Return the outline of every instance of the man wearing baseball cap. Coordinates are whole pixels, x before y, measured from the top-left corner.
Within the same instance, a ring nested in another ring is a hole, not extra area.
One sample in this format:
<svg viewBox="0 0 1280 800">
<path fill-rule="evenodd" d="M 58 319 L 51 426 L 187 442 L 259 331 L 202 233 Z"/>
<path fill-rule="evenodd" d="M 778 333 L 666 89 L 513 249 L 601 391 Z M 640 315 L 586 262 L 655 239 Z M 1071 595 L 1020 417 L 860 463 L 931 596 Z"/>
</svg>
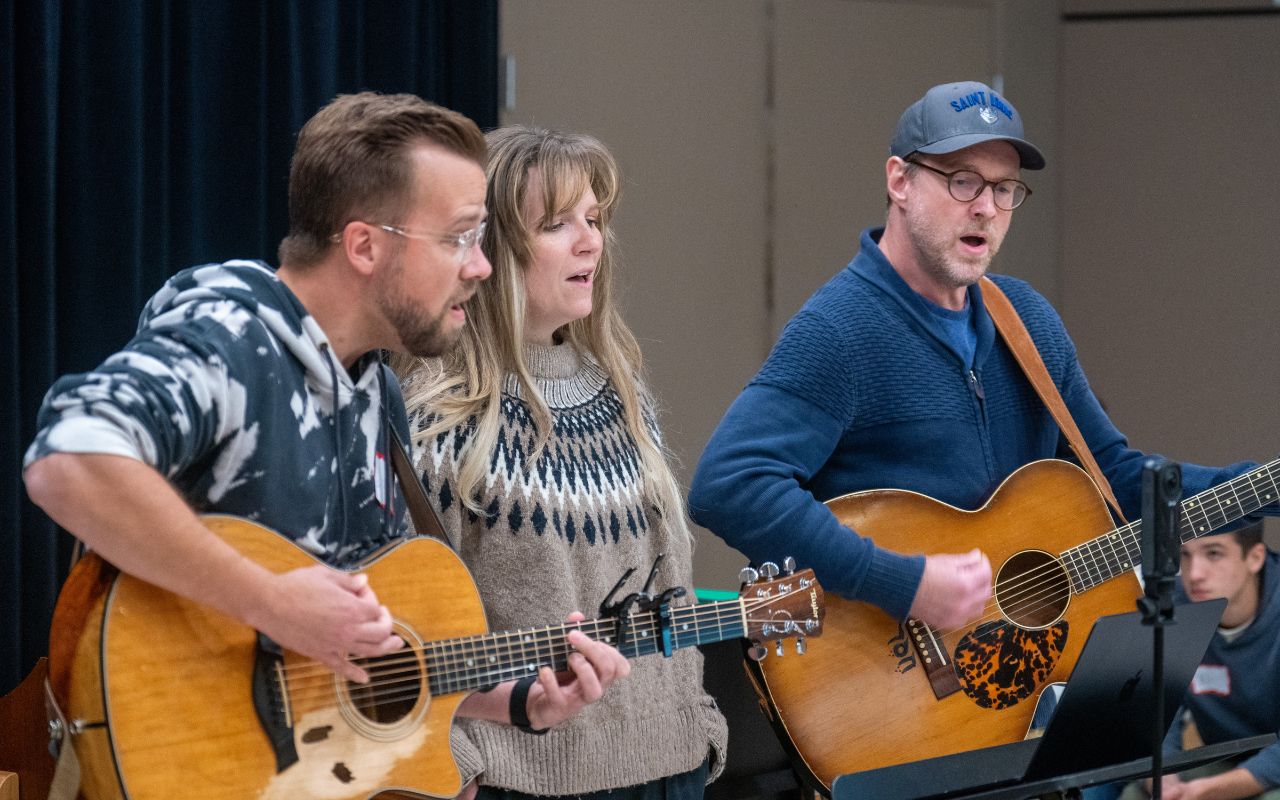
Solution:
<svg viewBox="0 0 1280 800">
<path fill-rule="evenodd" d="M 1068 456 L 1057 425 L 994 327 L 979 279 L 986 275 L 1018 208 L 1032 195 L 1022 172 L 1045 167 L 1044 155 L 1027 138 L 1014 102 L 980 82 L 935 85 L 903 113 L 892 137 L 885 168 L 888 209 L 884 227 L 862 231 L 857 255 L 792 317 L 762 368 L 726 413 L 703 453 L 688 498 L 693 518 L 757 562 L 793 555 L 800 565 L 813 567 L 826 591 L 875 604 L 897 620 L 910 616 L 947 632 L 979 617 L 991 594 L 991 567 L 978 542 L 968 553 L 933 553 L 930 530 L 919 530 L 918 555 L 893 552 L 845 527 L 822 502 L 851 492 L 886 488 L 912 490 L 961 509 L 979 509 L 1011 473 L 1034 460 Z M 1020 315 L 1072 417 L 1130 519 L 1140 518 L 1143 453 L 1131 449 L 1093 395 L 1061 319 L 1045 299 L 1021 279 L 990 275 Z M 1182 465 L 1184 494 L 1189 496 L 1246 471 L 1248 464 L 1221 469 Z"/>
</svg>

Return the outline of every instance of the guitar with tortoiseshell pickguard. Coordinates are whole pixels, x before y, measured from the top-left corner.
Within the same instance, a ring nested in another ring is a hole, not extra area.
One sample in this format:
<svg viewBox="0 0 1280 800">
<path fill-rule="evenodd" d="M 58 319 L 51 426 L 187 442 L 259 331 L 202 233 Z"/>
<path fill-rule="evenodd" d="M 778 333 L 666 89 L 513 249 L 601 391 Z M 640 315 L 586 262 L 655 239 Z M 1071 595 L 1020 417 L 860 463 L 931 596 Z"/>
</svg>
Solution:
<svg viewBox="0 0 1280 800">
<path fill-rule="evenodd" d="M 914 619 L 898 622 L 873 605 L 829 597 L 823 638 L 811 644 L 803 660 L 772 659 L 748 663 L 779 734 L 800 772 L 814 784 L 829 788 L 839 775 L 1017 741 L 1027 732 L 1039 690 L 1046 684 L 1068 679 L 1093 623 L 1102 615 L 1133 611 L 1141 590 L 1133 571 L 1141 562 L 1141 524 L 1136 522 L 1116 529 L 1098 488 L 1082 470 L 1062 460 L 1033 461 L 1012 474 L 981 509 L 966 512 L 914 492 L 891 490 L 857 492 L 826 502 L 842 523 L 885 548 L 900 552 L 964 552 L 979 546 L 989 558 L 994 572 L 994 595 L 981 619 L 955 631 L 936 630 Z M 1178 529 L 1183 542 L 1205 535 L 1275 502 L 1280 494 L 1280 461 L 1273 461 L 1182 502 Z"/>
</svg>

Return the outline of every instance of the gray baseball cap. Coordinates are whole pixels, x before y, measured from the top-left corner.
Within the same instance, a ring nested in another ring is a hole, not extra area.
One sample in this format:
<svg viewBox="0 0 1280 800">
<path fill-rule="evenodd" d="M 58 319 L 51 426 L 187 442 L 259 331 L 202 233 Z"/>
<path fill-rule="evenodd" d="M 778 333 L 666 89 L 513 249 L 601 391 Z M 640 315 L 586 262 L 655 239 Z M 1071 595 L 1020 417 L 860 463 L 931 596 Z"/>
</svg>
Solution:
<svg viewBox="0 0 1280 800">
<path fill-rule="evenodd" d="M 914 152 L 933 154 L 949 153 L 989 140 L 1006 140 L 1018 151 L 1022 168 L 1036 170 L 1045 167 L 1045 159 L 1039 150 L 1024 138 L 1022 121 L 1012 104 L 983 83 L 971 81 L 936 85 L 906 110 L 899 119 L 890 147 L 890 154 L 904 158 Z"/>
</svg>

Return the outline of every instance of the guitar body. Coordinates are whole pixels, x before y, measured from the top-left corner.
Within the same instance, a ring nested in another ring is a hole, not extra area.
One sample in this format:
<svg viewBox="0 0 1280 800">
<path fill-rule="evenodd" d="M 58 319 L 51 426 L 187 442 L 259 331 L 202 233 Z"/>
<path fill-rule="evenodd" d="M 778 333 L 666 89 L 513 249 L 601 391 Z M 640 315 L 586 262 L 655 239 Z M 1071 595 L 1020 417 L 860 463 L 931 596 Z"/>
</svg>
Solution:
<svg viewBox="0 0 1280 800">
<path fill-rule="evenodd" d="M 119 572 L 108 582 L 99 558 L 85 558 L 74 572 L 54 619 L 52 654 L 71 658 L 53 669 L 52 685 L 70 719 L 82 719 L 91 726 L 73 739 L 81 763 L 83 792 L 90 798 L 262 798 L 367 798 L 389 789 L 415 796 L 452 797 L 462 788 L 449 747 L 449 728 L 464 691 L 431 698 L 421 662 L 409 657 L 413 689 L 393 719 L 369 713 L 358 686 L 342 680 L 322 666 L 286 650 L 282 657 L 283 672 L 289 674 L 286 701 L 296 759 L 282 768 L 260 720 L 253 695 L 258 640 L 255 631 L 215 611 Z M 391 610 L 395 629 L 410 645 L 488 632 L 482 605 L 466 567 L 441 541 L 418 537 L 385 549 L 351 570 L 367 573 L 377 598 Z M 210 516 L 203 522 L 244 556 L 278 573 L 318 563 L 314 558 L 280 535 L 241 518 Z"/>
<path fill-rule="evenodd" d="M 812 781 L 829 788 L 840 775 L 1020 740 L 1028 730 L 1039 689 L 1046 683 L 1067 680 L 1094 621 L 1102 615 L 1131 611 L 1141 590 L 1131 571 L 1080 594 L 1069 593 L 1055 564 L 1057 555 L 1114 527 L 1106 506 L 1088 475 L 1063 461 L 1040 461 L 1024 466 L 1007 479 L 983 508 L 969 513 L 913 492 L 886 490 L 853 493 L 826 503 L 841 521 L 881 547 L 900 552 L 960 553 L 979 546 L 990 559 L 998 590 L 983 619 L 957 632 L 934 631 L 956 668 L 961 687 L 940 699 L 932 688 L 921 651 L 911 644 L 912 632 L 874 606 L 833 596 L 827 599 L 823 638 L 811 642 L 805 659 L 767 658 L 754 668 L 779 733 Z M 1009 613 L 1025 624 L 1010 624 Z"/>
</svg>

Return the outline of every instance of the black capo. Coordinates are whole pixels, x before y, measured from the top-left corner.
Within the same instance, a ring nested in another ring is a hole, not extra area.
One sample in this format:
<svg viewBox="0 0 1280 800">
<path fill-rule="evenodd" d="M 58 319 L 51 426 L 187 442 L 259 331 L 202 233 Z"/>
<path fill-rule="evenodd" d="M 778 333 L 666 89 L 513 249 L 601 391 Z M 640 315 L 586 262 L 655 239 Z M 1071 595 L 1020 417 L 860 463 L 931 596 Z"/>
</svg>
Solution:
<svg viewBox="0 0 1280 800">
<path fill-rule="evenodd" d="M 651 592 L 661 562 L 665 555 L 660 553 L 656 557 L 642 590 L 628 595 L 615 603 L 614 598 L 636 569 L 629 568 L 610 591 L 600 606 L 601 617 L 614 617 L 618 618 L 617 631 L 617 647 L 622 648 L 630 633 L 631 616 L 636 609 L 645 612 L 656 612 L 664 656 L 671 657 L 673 650 L 670 632 L 671 600 L 686 595 L 686 588 L 678 586 L 666 589 L 655 598 Z"/>
</svg>

